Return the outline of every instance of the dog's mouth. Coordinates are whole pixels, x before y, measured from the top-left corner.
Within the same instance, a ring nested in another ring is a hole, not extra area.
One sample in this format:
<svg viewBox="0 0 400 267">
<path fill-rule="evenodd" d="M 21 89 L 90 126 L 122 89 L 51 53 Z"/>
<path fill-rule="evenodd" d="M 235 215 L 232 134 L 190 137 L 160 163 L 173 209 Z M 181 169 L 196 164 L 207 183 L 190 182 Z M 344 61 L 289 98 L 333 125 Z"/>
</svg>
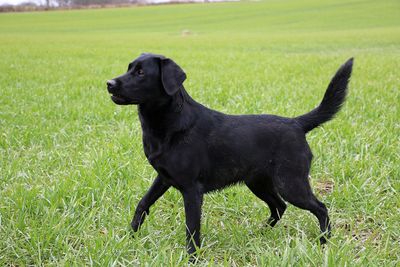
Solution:
<svg viewBox="0 0 400 267">
<path fill-rule="evenodd" d="M 111 99 L 115 102 L 125 102 L 126 99 L 121 95 L 117 94 L 111 94 Z"/>
<path fill-rule="evenodd" d="M 112 101 L 116 104 L 121 105 L 137 104 L 137 102 L 131 99 L 125 97 L 121 95 L 114 93 L 112 93 L 111 96 Z"/>
</svg>

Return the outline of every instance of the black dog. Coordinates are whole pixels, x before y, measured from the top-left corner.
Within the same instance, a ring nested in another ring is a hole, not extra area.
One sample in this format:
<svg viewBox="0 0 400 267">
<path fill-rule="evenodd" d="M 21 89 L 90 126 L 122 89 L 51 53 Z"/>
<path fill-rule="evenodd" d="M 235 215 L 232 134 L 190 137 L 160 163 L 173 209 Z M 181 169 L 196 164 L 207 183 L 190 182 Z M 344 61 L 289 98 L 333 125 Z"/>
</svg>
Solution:
<svg viewBox="0 0 400 267">
<path fill-rule="evenodd" d="M 203 194 L 243 181 L 255 195 L 267 203 L 272 214 L 268 220 L 269 226 L 274 226 L 282 216 L 286 208 L 285 200 L 302 209 L 308 210 L 318 218 L 322 234 L 320 241 L 324 244 L 331 230 L 327 209 L 314 195 L 309 184 L 308 177 L 312 158 L 312 154 L 305 137 L 306 133 L 331 119 L 338 112 L 346 97 L 347 87 L 352 69 L 353 59 L 348 60 L 337 72 L 330 83 L 320 105 L 307 114 L 294 118 L 288 118 L 271 115 L 227 115 L 207 108 L 193 100 L 182 86 L 187 74 L 173 61 L 160 55 L 143 54 L 130 64 L 126 73 L 107 82 L 108 91 L 112 94 L 111 98 L 116 104 L 123 105 L 134 104 L 138 105 L 139 116 L 143 132 L 143 143 L 145 155 L 158 174 L 149 190 L 139 203 L 131 224 L 133 230 L 137 231 L 149 212 L 149 208 L 172 186 L 178 189 L 183 195 L 186 217 L 188 253 L 194 253 L 200 245 L 200 223 Z"/>
</svg>

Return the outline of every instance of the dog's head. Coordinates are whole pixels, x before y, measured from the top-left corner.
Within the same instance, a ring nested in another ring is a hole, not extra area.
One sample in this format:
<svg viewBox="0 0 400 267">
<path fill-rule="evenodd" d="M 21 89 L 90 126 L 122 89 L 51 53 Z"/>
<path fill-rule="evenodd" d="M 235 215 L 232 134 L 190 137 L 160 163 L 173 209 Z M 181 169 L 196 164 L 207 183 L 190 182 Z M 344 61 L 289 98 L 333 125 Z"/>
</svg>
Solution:
<svg viewBox="0 0 400 267">
<path fill-rule="evenodd" d="M 107 88 L 114 103 L 121 105 L 140 104 L 156 100 L 168 99 L 177 93 L 181 88 L 186 76 L 183 70 L 172 60 L 161 55 L 149 54 L 146 53 L 139 56 L 139 57 L 129 64 L 127 72 L 120 76 L 107 81 Z"/>
</svg>

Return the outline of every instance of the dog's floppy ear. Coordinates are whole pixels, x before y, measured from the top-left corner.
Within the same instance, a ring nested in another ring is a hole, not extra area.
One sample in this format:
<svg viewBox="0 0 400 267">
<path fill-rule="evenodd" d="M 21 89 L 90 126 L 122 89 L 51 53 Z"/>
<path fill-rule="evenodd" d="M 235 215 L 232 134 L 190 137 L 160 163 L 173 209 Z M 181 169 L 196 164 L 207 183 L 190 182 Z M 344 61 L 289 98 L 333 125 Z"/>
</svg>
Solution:
<svg viewBox="0 0 400 267">
<path fill-rule="evenodd" d="M 171 96 L 175 94 L 181 87 L 186 78 L 186 75 L 184 71 L 172 60 L 168 58 L 163 58 L 165 59 L 161 59 L 161 79 L 164 89 L 167 94 Z"/>
</svg>

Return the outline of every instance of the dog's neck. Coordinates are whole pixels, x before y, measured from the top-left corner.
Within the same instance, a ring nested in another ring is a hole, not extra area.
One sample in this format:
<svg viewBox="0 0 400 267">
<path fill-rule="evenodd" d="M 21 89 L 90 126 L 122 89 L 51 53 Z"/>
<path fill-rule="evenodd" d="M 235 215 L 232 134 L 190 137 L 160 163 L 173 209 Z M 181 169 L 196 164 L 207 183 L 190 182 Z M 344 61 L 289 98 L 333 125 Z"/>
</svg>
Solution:
<svg viewBox="0 0 400 267">
<path fill-rule="evenodd" d="M 141 122 L 142 128 L 145 128 L 156 134 L 165 135 L 175 132 L 185 130 L 190 127 L 195 119 L 195 113 L 193 110 L 197 103 L 193 100 L 182 86 L 175 95 L 171 97 L 141 104 L 138 105 L 139 117 Z"/>
</svg>

